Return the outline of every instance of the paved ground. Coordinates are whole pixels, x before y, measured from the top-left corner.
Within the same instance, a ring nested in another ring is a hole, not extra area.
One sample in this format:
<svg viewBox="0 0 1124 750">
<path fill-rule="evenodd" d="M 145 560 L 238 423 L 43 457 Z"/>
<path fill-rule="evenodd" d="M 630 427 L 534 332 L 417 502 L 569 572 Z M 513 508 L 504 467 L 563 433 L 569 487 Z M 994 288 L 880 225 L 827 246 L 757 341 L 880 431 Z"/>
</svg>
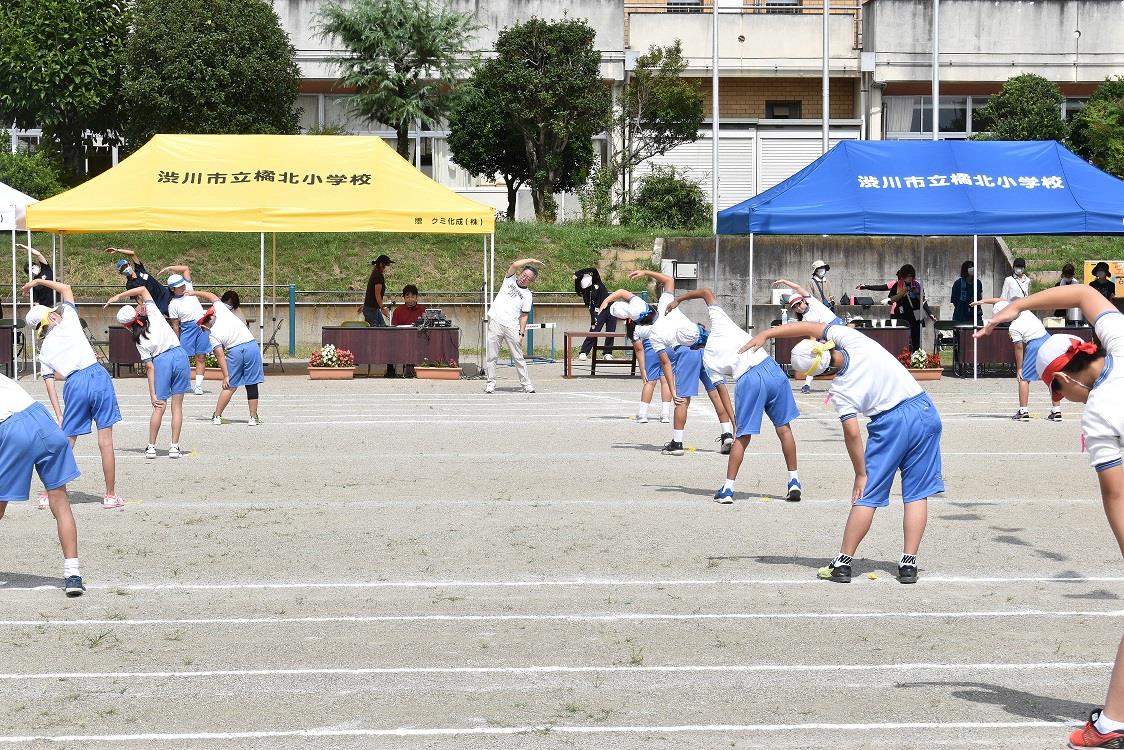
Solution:
<svg viewBox="0 0 1124 750">
<path fill-rule="evenodd" d="M 263 390 L 264 427 L 248 428 L 240 396 L 229 410 L 233 425 L 209 425 L 214 396 L 188 397 L 183 460 L 143 458 L 148 405 L 141 380 L 118 381 L 126 422 L 115 431 L 124 511 L 102 511 L 96 447 L 88 438 L 77 447 L 84 478 L 72 486 L 89 594 L 69 601 L 56 588 L 60 562 L 48 513 L 14 505 L 0 525 L 0 744 L 24 747 L 381 748 L 1062 747 L 1067 724 L 1102 701 L 1123 618 L 1121 560 L 1100 508 L 1094 476 L 1081 453 L 1077 409 L 1068 409 L 1065 423 L 1012 424 L 1013 381 L 943 381 L 930 388 L 944 418 L 945 497 L 932 501 L 919 585 L 902 587 L 893 577 L 901 542 L 901 503 L 879 513 L 850 587 L 816 581 L 815 570 L 837 550 L 852 479 L 837 421 L 819 393 L 797 397 L 804 414 L 795 426 L 807 499 L 797 505 L 779 501 L 786 477 L 774 434 L 754 442 L 732 507 L 710 501 L 725 469 L 710 404 L 695 405 L 681 459 L 658 454 L 669 426 L 633 422 L 638 382 L 616 379 L 562 381 L 559 366 L 539 365 L 537 395 L 516 394 L 511 370 L 495 396 L 483 396 L 480 382 L 438 383 L 376 379 L 337 384 L 273 377 Z M 1031 410 L 1045 416 L 1045 390 L 1036 387 Z"/>
</svg>

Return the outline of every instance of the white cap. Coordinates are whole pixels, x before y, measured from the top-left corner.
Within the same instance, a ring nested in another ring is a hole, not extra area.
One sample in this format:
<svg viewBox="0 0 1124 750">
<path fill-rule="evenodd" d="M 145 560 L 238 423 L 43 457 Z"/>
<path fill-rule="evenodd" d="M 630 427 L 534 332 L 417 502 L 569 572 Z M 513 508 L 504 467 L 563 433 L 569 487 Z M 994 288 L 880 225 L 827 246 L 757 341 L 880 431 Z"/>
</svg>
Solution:
<svg viewBox="0 0 1124 750">
<path fill-rule="evenodd" d="M 793 347 L 791 354 L 791 365 L 796 372 L 815 376 L 823 373 L 829 365 L 831 360 L 828 350 L 833 344 L 815 341 L 811 339 L 803 339 Z"/>
<path fill-rule="evenodd" d="M 1098 350 L 1095 343 L 1085 341 L 1079 337 L 1066 334 L 1052 334 L 1039 348 L 1035 361 L 1036 373 L 1047 385 L 1051 384 L 1055 374 L 1063 369 L 1070 361 L 1076 353 L 1082 351 L 1092 354 Z"/>
<path fill-rule="evenodd" d="M 168 277 L 167 284 L 168 288 L 177 288 L 186 284 L 187 284 L 187 280 L 180 274 L 173 274 Z"/>
<path fill-rule="evenodd" d="M 628 301 L 618 300 L 610 305 L 610 312 L 615 318 L 627 320 L 639 320 L 647 313 L 649 308 L 647 303 L 640 296 L 633 296 Z"/>
<path fill-rule="evenodd" d="M 1007 300 L 999 300 L 993 304 L 993 314 L 997 314 L 1011 303 Z"/>
<path fill-rule="evenodd" d="M 28 311 L 25 316 L 25 321 L 30 329 L 36 329 L 52 310 L 52 308 L 38 304 L 34 304 Z"/>
<path fill-rule="evenodd" d="M 823 259 L 818 259 L 812 262 L 812 271 L 813 273 L 817 270 L 822 267 L 828 270 L 831 268 Z"/>
<path fill-rule="evenodd" d="M 119 309 L 116 315 L 117 322 L 122 325 L 127 325 L 132 323 L 136 319 L 137 315 L 135 308 L 132 306 L 127 305 L 120 308 Z"/>
</svg>

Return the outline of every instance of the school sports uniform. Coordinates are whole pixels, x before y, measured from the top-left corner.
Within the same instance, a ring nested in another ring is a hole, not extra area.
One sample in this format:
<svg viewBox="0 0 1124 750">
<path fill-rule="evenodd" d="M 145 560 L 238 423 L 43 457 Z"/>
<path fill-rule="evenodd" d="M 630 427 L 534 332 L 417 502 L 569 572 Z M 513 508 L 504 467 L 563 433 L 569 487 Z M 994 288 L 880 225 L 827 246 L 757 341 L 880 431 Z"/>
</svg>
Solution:
<svg viewBox="0 0 1124 750">
<path fill-rule="evenodd" d="M 213 349 L 210 340 L 210 334 L 198 325 L 197 321 L 204 315 L 204 310 L 198 298 L 192 294 L 193 286 L 189 281 L 185 285 L 187 292 L 181 296 L 173 296 L 168 305 L 168 314 L 179 321 L 179 343 L 183 348 L 187 356 L 204 355 L 209 354 Z"/>
<path fill-rule="evenodd" d="M 242 321 L 221 301 L 217 301 L 210 307 L 215 316 L 209 334 L 212 348 L 222 346 L 226 355 L 230 387 L 235 388 L 245 385 L 255 385 L 265 382 L 264 369 L 260 351 L 253 335 Z"/>
<path fill-rule="evenodd" d="M 99 430 L 111 427 L 122 419 L 110 376 L 100 364 L 82 329 L 79 316 L 73 303 L 64 301 L 57 309 L 62 319 L 46 333 L 40 345 L 39 355 L 43 379 L 54 379 L 56 375 L 65 379 L 63 394 L 64 405 L 62 431 L 68 438 L 91 433 L 91 420 Z"/>
<path fill-rule="evenodd" d="M 23 502 L 29 499 L 33 467 L 47 490 L 57 489 L 77 479 L 80 475 L 69 442 L 46 408 L 8 377 L 0 375 L 0 502 Z"/>
<path fill-rule="evenodd" d="M 657 358 L 661 351 L 667 351 L 671 361 L 676 384 L 675 396 L 683 398 L 698 396 L 698 385 L 701 379 L 707 392 L 715 390 L 718 385 L 724 382 L 721 378 L 714 379 L 703 366 L 703 350 L 689 348 L 705 339 L 707 334 L 702 327 L 692 321 L 677 308 L 668 312 L 667 307 L 674 298 L 670 293 L 664 293 L 660 297 L 657 307 L 657 318 L 650 330 L 648 339 Z"/>
<path fill-rule="evenodd" d="M 829 308 L 819 300 L 813 297 L 804 298 L 808 306 L 802 317 L 802 322 L 808 322 L 825 324 L 834 324 L 845 325 L 844 321 L 840 318 Z"/>
<path fill-rule="evenodd" d="M 716 375 L 735 380 L 735 428 L 737 437 L 760 434 L 763 414 L 767 414 L 771 422 L 778 428 L 787 425 L 799 416 L 788 379 L 775 360 L 760 349 L 738 353 L 739 349 L 751 340 L 751 336 L 735 324 L 719 305 L 708 305 L 711 327 L 703 352 L 704 367 Z"/>
<path fill-rule="evenodd" d="M 945 490 L 941 470 L 940 440 L 943 427 L 938 412 L 929 397 L 900 363 L 880 345 L 856 330 L 835 323 L 825 330 L 825 341 L 831 341 L 844 357 L 844 365 L 836 374 L 829 391 L 842 423 L 856 418 L 861 414 L 870 418 L 865 454 L 867 482 L 857 506 L 886 507 L 895 473 L 901 471 L 903 501 L 909 504 Z"/>
<path fill-rule="evenodd" d="M 1013 343 L 1024 343 L 1024 354 L 1021 372 L 1021 379 L 1028 382 L 1036 382 L 1040 377 L 1037 368 L 1037 354 L 1042 345 L 1049 337 L 1047 330 L 1038 318 L 1031 311 L 1022 311 L 1016 319 L 1010 323 L 1009 335 Z"/>
<path fill-rule="evenodd" d="M 659 381 L 662 376 L 662 365 L 658 356 L 651 346 L 650 337 L 651 325 L 647 326 L 636 326 L 633 331 L 632 340 L 641 343 L 644 353 L 645 375 L 646 381 L 651 382 Z"/>
<path fill-rule="evenodd" d="M 1090 390 L 1082 420 L 1082 427 L 1091 465 L 1099 472 L 1122 465 L 1121 449 L 1124 444 L 1124 315 L 1116 311 L 1106 311 L 1099 316 L 1094 324 L 1096 334 L 1106 352 L 1103 371 Z"/>
<path fill-rule="evenodd" d="M 146 300 L 145 305 L 149 323 L 149 332 L 140 337 L 136 344 L 142 362 L 152 362 L 154 369 L 154 388 L 158 400 L 165 400 L 171 396 L 185 393 L 191 390 L 190 375 L 187 354 L 171 327 L 160 313 L 154 302 Z"/>
</svg>

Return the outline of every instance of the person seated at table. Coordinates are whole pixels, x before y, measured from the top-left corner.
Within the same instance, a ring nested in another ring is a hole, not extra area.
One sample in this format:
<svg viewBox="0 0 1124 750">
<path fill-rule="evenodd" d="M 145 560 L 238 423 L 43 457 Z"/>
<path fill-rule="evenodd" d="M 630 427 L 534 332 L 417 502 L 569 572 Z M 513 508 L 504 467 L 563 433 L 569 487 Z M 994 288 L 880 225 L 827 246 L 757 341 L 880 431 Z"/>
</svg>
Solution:
<svg viewBox="0 0 1124 750">
<path fill-rule="evenodd" d="M 416 321 L 421 318 L 427 308 L 418 304 L 419 291 L 417 287 L 411 283 L 403 287 L 402 294 L 403 304 L 396 307 L 393 311 L 391 318 L 392 326 L 409 325 L 415 325 Z"/>
<path fill-rule="evenodd" d="M 981 281 L 975 279 L 976 291 L 972 291 L 972 282 L 975 277 L 974 264 L 971 260 L 966 260 L 961 264 L 960 277 L 953 283 L 950 301 L 953 306 L 952 321 L 962 324 L 973 324 L 972 302 L 983 297 L 983 286 Z M 977 307 L 975 318 L 975 325 L 982 325 L 982 310 Z"/>
</svg>

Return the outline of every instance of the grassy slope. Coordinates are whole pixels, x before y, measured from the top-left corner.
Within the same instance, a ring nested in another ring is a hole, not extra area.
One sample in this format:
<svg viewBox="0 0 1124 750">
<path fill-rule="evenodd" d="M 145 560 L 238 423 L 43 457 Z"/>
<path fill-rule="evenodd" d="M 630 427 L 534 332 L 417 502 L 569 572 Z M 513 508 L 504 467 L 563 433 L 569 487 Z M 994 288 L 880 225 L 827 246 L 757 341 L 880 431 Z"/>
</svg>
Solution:
<svg viewBox="0 0 1124 750">
<path fill-rule="evenodd" d="M 296 284 L 300 290 L 337 290 L 358 293 L 364 290 L 371 259 L 384 252 L 396 261 L 388 274 L 388 285 L 393 292 L 411 281 L 424 290 L 469 292 L 480 288 L 483 269 L 483 238 L 476 236 L 405 234 L 298 233 L 277 235 L 277 284 Z M 71 235 L 66 238 L 65 276 L 69 283 L 79 286 L 119 283 L 112 270 L 110 258 L 102 251 L 109 245 L 136 250 L 152 272 L 172 263 L 187 263 L 205 287 L 257 283 L 259 243 L 258 235 L 211 233 L 120 233 Z M 668 231 L 621 227 L 599 227 L 580 224 L 548 225 L 502 223 L 496 227 L 496 273 L 500 275 L 514 258 L 535 257 L 548 263 L 536 288 L 541 291 L 572 291 L 571 271 L 597 263 L 603 248 L 651 249 L 655 238 L 668 235 Z M 49 256 L 50 237 L 35 236 L 35 246 Z M 271 273 L 271 236 L 266 235 L 267 284 Z M 0 278 L 7 284 L 11 278 L 5 263 Z M 606 280 L 609 284 L 627 285 L 627 279 Z"/>
</svg>

